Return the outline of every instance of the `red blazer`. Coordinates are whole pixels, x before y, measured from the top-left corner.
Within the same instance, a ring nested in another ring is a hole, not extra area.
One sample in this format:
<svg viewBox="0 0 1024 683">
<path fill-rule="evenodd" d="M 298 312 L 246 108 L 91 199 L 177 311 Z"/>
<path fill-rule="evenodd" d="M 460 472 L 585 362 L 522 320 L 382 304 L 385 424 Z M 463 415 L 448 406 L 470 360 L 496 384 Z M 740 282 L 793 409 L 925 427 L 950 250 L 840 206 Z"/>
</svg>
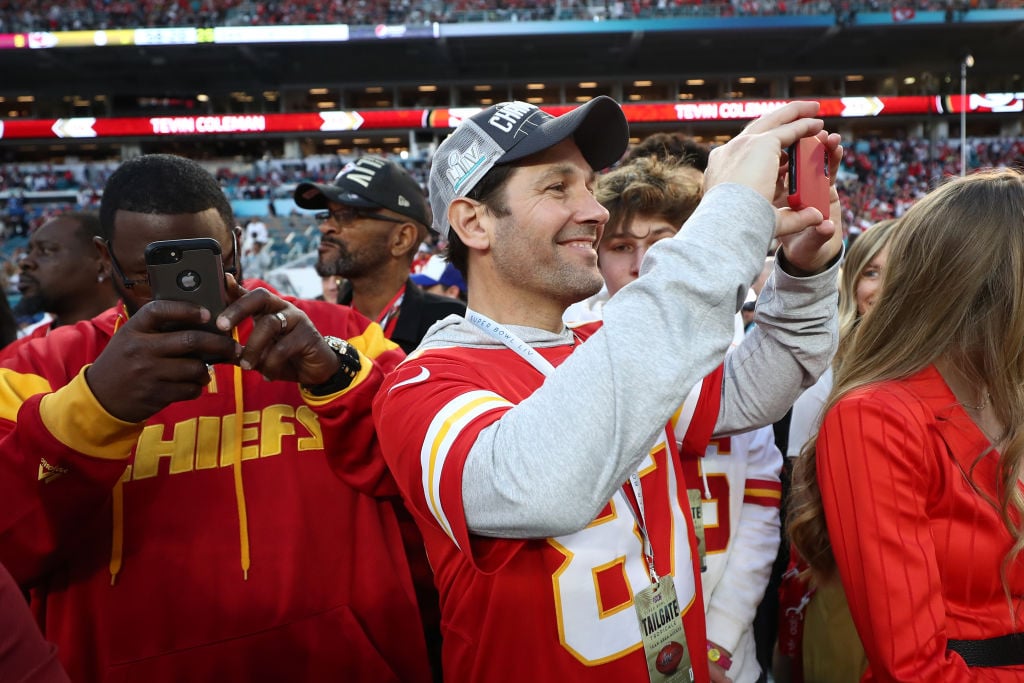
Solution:
<svg viewBox="0 0 1024 683">
<path fill-rule="evenodd" d="M 818 442 L 818 475 L 830 537 L 850 609 L 870 662 L 865 681 L 1024 681 L 1024 667 L 968 668 L 959 655 L 947 652 L 947 639 L 987 639 L 1024 629 L 1024 557 L 1018 556 L 1006 572 L 1010 590 L 1018 598 L 1011 608 L 999 572 L 1013 541 L 995 509 L 985 498 L 996 499 L 998 452 L 992 451 L 977 459 L 990 446 L 932 365 L 914 376 L 861 389 L 847 395 L 825 416 Z"/>
</svg>

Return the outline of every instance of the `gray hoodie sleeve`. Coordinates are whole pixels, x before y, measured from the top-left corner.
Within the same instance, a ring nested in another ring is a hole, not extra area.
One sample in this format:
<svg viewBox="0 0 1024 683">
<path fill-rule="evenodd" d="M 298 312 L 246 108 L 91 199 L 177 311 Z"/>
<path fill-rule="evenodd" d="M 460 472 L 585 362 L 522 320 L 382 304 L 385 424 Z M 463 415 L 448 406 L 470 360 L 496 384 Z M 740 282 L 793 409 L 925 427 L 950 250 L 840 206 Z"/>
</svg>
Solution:
<svg viewBox="0 0 1024 683">
<path fill-rule="evenodd" d="M 773 423 L 783 416 L 804 389 L 814 384 L 828 366 L 838 343 L 837 285 L 840 258 L 824 273 L 805 278 L 792 277 L 779 267 L 777 258 L 775 268 L 762 291 L 757 303 L 754 327 L 739 346 L 727 356 L 724 370 L 721 408 L 715 430 L 715 436 L 734 434 Z"/>
<path fill-rule="evenodd" d="M 641 277 L 623 289 L 604 308 L 604 326 L 552 373 L 538 390 L 480 433 L 468 456 L 463 475 L 464 510 L 469 528 L 480 535 L 515 538 L 542 538 L 576 532 L 589 523 L 645 457 L 692 386 L 722 362 L 733 336 L 735 315 L 748 288 L 763 266 L 763 259 L 774 230 L 775 214 L 771 204 L 748 187 L 721 184 L 710 190 L 694 214 L 674 238 L 657 242 L 645 257 Z"/>
</svg>

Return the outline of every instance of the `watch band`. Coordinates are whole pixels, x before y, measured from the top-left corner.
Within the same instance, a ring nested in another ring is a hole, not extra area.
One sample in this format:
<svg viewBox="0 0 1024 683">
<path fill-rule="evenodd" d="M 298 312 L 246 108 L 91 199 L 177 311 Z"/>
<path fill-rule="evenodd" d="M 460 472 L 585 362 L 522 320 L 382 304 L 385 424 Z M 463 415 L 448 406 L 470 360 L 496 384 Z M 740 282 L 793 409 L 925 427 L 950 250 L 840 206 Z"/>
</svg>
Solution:
<svg viewBox="0 0 1024 683">
<path fill-rule="evenodd" d="M 730 657 L 717 647 L 709 643 L 707 646 L 707 653 L 709 661 L 716 664 L 724 670 L 728 671 L 732 665 L 732 661 Z"/>
<path fill-rule="evenodd" d="M 331 336 L 324 336 L 324 340 L 339 358 L 339 366 L 335 373 L 323 383 L 312 385 L 302 384 L 303 390 L 312 395 L 318 397 L 327 396 L 341 391 L 349 387 L 362 368 L 361 359 L 358 350 L 350 344 L 346 340 Z"/>
</svg>

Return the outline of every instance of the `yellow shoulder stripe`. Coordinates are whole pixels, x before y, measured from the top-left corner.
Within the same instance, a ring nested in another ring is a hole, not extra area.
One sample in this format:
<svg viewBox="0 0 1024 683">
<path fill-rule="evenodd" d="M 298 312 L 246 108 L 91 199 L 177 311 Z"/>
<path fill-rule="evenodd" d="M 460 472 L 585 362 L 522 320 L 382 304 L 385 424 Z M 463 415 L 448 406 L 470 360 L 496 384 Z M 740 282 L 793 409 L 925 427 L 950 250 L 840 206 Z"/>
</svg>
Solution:
<svg viewBox="0 0 1024 683">
<path fill-rule="evenodd" d="M 371 359 L 375 359 L 383 353 L 387 351 L 399 348 L 397 344 L 386 338 L 382 329 L 377 323 L 372 323 L 359 335 L 346 340 L 367 357 Z"/>
<path fill-rule="evenodd" d="M 756 488 L 746 488 L 743 493 L 748 496 L 753 496 L 777 499 L 781 500 L 781 491 L 779 490 Z"/>
</svg>

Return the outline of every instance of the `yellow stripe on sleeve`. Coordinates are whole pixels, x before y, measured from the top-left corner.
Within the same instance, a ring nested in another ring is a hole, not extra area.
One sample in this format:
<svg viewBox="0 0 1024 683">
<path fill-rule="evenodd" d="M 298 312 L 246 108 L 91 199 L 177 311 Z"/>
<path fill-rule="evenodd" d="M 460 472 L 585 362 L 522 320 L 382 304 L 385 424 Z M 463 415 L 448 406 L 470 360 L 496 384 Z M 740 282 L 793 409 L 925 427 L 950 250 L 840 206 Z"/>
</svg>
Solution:
<svg viewBox="0 0 1024 683">
<path fill-rule="evenodd" d="M 143 428 L 143 423 L 131 423 L 123 421 L 109 414 L 96 399 L 85 379 L 86 365 L 69 384 L 43 397 L 40 406 L 40 416 L 48 431 L 66 447 L 92 457 L 114 460 L 128 458 Z"/>
<path fill-rule="evenodd" d="M 10 369 L 0 369 L 0 419 L 16 422 L 18 412 L 25 400 L 37 394 L 48 393 L 52 390 L 50 384 L 45 378 L 34 374 L 20 373 Z"/>
<path fill-rule="evenodd" d="M 781 491 L 779 490 L 756 488 L 748 488 L 744 490 L 744 496 L 750 496 L 770 498 L 781 500 Z"/>
<path fill-rule="evenodd" d="M 431 512 L 447 535 L 458 545 L 449 521 L 440 503 L 441 479 L 445 462 L 455 441 L 464 429 L 478 417 L 497 408 L 511 405 L 509 401 L 492 392 L 484 391 L 473 391 L 462 395 L 450 402 L 435 416 L 428 429 L 422 446 L 421 457 L 423 492 Z"/>
</svg>

